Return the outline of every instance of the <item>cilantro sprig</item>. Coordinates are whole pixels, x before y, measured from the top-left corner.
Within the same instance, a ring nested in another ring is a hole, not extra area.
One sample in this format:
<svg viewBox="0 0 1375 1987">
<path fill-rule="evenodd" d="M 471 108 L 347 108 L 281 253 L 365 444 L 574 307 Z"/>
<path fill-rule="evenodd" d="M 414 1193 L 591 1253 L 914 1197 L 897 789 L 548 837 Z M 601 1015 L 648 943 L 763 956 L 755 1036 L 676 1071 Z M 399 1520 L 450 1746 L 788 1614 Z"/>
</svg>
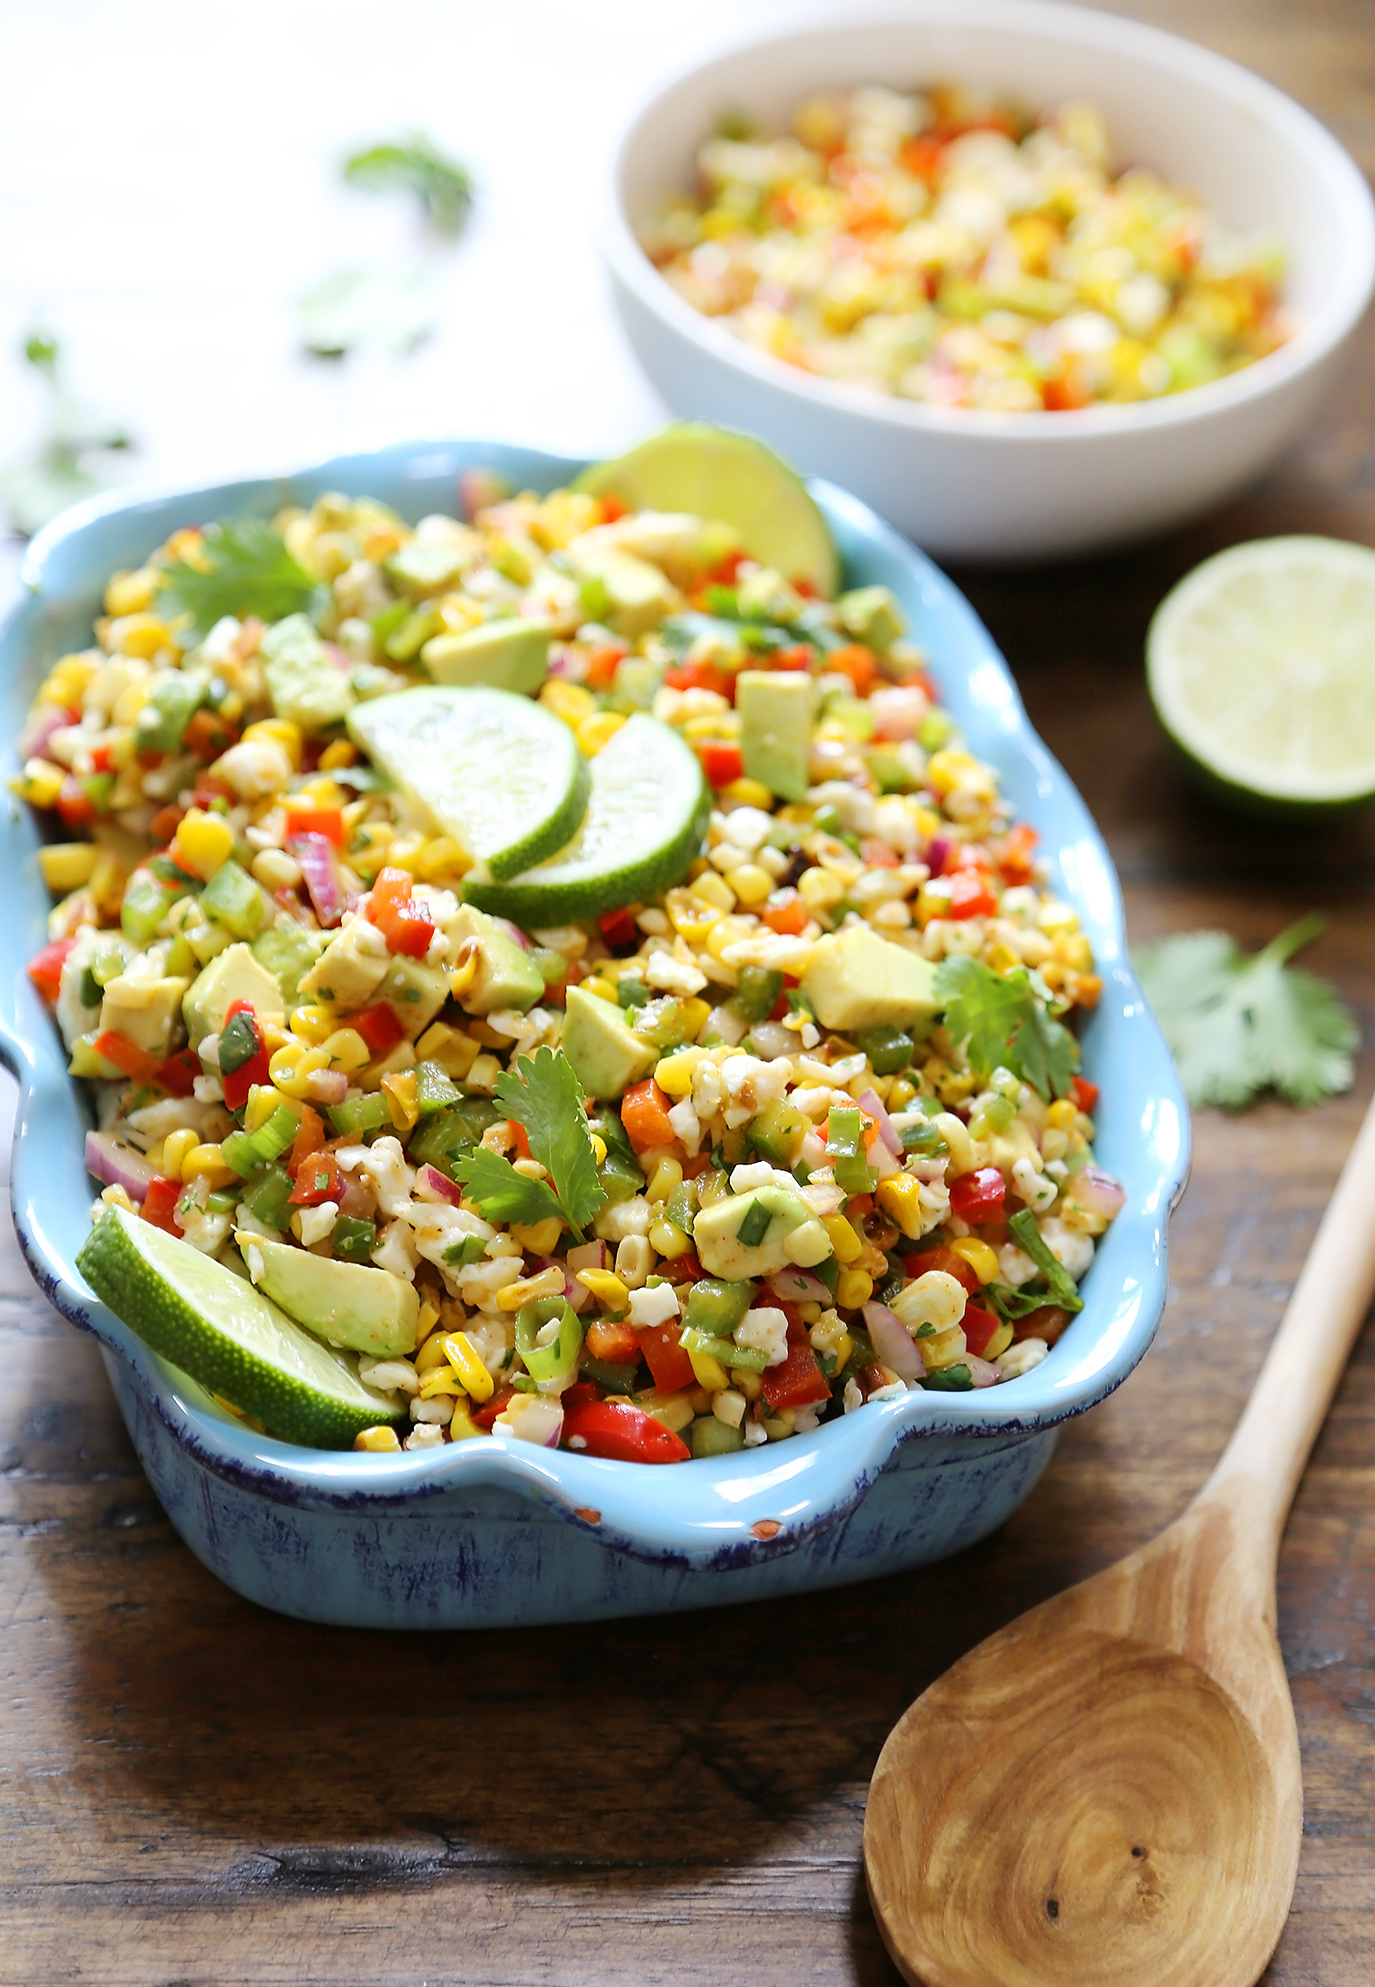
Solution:
<svg viewBox="0 0 1375 1987">
<path fill-rule="evenodd" d="M 410 192 L 420 200 L 428 222 L 438 233 L 452 236 L 460 232 L 472 205 L 474 185 L 471 173 L 461 162 L 440 152 L 426 136 L 418 134 L 401 143 L 380 143 L 356 152 L 343 165 L 345 182 L 369 190 Z"/>
<path fill-rule="evenodd" d="M 1004 975 L 971 956 L 946 957 L 937 971 L 936 996 L 944 1005 L 944 1023 L 954 1042 L 963 1044 L 972 1069 L 982 1074 L 1004 1066 L 1033 1087 L 1044 1101 L 1067 1094 L 1077 1066 L 1078 1048 L 1070 1031 L 1050 1016 L 1023 966 Z"/>
<path fill-rule="evenodd" d="M 1326 918 L 1314 912 L 1290 926 L 1254 956 L 1246 953 L 1224 931 L 1206 930 L 1177 934 L 1134 955 L 1144 990 L 1173 1054 L 1185 1093 L 1193 1106 L 1216 1104 L 1232 1110 L 1243 1108 L 1268 1086 L 1289 1103 L 1308 1105 L 1351 1088 L 1359 1029 L 1332 984 L 1287 962 L 1325 928 Z"/>
<path fill-rule="evenodd" d="M 1016 1242 L 1037 1266 L 1046 1284 L 1049 1302 L 1074 1314 L 1084 1307 L 1074 1279 L 1053 1254 L 1038 1230 L 1034 1214 L 1027 1208 L 1010 1217 L 1008 1226 Z"/>
<path fill-rule="evenodd" d="M 479 1149 L 459 1161 L 454 1169 L 487 1219 L 530 1226 L 555 1215 L 582 1241 L 584 1228 L 606 1201 L 592 1148 L 582 1085 L 564 1053 L 544 1046 L 519 1058 L 514 1070 L 503 1073 L 496 1082 L 496 1100 L 509 1117 L 524 1128 L 532 1157 L 545 1169 L 554 1185 L 524 1177 L 501 1155 Z"/>
<path fill-rule="evenodd" d="M 223 519 L 206 526 L 193 564 L 181 558 L 172 563 L 159 598 L 159 608 L 168 614 L 190 614 L 196 636 L 203 638 L 224 615 L 255 615 L 266 622 L 275 622 L 309 607 L 319 583 L 296 562 L 279 534 L 261 518 Z"/>
</svg>

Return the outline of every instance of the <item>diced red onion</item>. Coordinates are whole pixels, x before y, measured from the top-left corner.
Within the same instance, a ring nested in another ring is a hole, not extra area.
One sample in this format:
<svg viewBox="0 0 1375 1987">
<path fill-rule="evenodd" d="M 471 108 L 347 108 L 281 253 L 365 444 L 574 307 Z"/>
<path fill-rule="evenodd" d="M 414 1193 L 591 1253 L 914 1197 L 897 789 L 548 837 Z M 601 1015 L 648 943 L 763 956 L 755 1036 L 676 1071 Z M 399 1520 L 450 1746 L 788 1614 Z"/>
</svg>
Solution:
<svg viewBox="0 0 1375 1987">
<path fill-rule="evenodd" d="M 309 1072 L 306 1081 L 306 1087 L 312 1102 L 331 1106 L 343 1103 L 348 1087 L 348 1077 L 343 1070 L 321 1069 Z"/>
<path fill-rule="evenodd" d="M 527 1395 L 516 1397 L 523 1400 L 523 1406 L 511 1417 L 512 1425 L 509 1430 L 493 1431 L 518 1435 L 520 1439 L 545 1447 L 556 1448 L 561 1438 L 564 1416 L 562 1405 L 555 1398 L 541 1395 Z"/>
<path fill-rule="evenodd" d="M 421 1167 L 417 1176 L 417 1191 L 423 1196 L 457 1207 L 461 1205 L 463 1189 L 432 1165 L 427 1163 Z"/>
<path fill-rule="evenodd" d="M 87 1131 L 85 1147 L 85 1160 L 87 1172 L 103 1183 L 123 1187 L 134 1201 L 142 1202 L 151 1182 L 158 1175 L 145 1156 L 112 1132 Z"/>
<path fill-rule="evenodd" d="M 1126 1199 L 1125 1191 L 1114 1177 L 1093 1166 L 1085 1166 L 1075 1174 L 1070 1185 L 1070 1196 L 1084 1211 L 1110 1220 L 1119 1212 Z"/>
<path fill-rule="evenodd" d="M 56 704 L 40 704 L 34 709 L 19 736 L 17 751 L 20 762 L 30 757 L 42 755 L 55 732 L 70 725 L 72 721 L 70 711 Z"/>
<path fill-rule="evenodd" d="M 982 1358 L 966 1352 L 962 1360 L 969 1370 L 975 1390 L 994 1385 L 1000 1378 L 998 1366 Z"/>
<path fill-rule="evenodd" d="M 328 836 L 314 832 L 304 832 L 290 838 L 290 851 L 300 865 L 307 890 L 320 925 L 326 929 L 338 924 L 346 906 L 336 850 Z"/>
<path fill-rule="evenodd" d="M 607 1266 L 608 1250 L 605 1241 L 598 1240 L 579 1245 L 567 1251 L 565 1259 L 569 1270 L 575 1274 L 581 1270 L 604 1270 Z"/>
<path fill-rule="evenodd" d="M 354 665 L 347 653 L 339 644 L 331 641 L 324 641 L 323 646 L 330 660 L 340 672 L 346 674 L 350 673 Z"/>
<path fill-rule="evenodd" d="M 817 1278 L 797 1269 L 792 1269 L 773 1274 L 768 1280 L 768 1288 L 781 1300 L 789 1302 L 816 1302 L 828 1307 L 832 1304 L 832 1297 L 824 1284 Z"/>
<path fill-rule="evenodd" d="M 524 932 L 515 924 L 505 919 L 496 918 L 492 921 L 515 943 L 528 952 L 531 948 L 531 942 Z"/>
<path fill-rule="evenodd" d="M 875 1091 L 870 1087 L 857 1100 L 860 1108 L 871 1116 L 876 1122 L 881 1140 L 891 1154 L 900 1157 L 903 1153 L 902 1139 L 895 1129 L 885 1107 Z"/>
<path fill-rule="evenodd" d="M 366 1182 L 344 1171 L 341 1175 L 343 1187 L 339 1197 L 340 1213 L 357 1219 L 372 1219 L 377 1213 L 377 1202 L 375 1194 Z"/>
<path fill-rule="evenodd" d="M 943 874 L 946 866 L 954 852 L 954 844 L 950 837 L 939 835 L 931 839 L 924 856 L 933 878 Z"/>
<path fill-rule="evenodd" d="M 864 1304 L 862 1314 L 879 1359 L 900 1378 L 909 1382 L 922 1376 L 926 1366 L 914 1341 L 894 1312 L 881 1302 L 870 1300 Z"/>
</svg>

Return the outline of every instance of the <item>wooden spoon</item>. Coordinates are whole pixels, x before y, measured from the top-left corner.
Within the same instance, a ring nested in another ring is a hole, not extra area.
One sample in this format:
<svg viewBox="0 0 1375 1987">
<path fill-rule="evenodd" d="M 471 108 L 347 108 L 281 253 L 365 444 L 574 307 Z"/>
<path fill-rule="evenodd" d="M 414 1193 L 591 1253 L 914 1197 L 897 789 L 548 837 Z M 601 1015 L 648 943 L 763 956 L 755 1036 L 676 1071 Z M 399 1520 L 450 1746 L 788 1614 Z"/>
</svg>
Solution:
<svg viewBox="0 0 1375 1987">
<path fill-rule="evenodd" d="M 863 1838 L 869 1893 L 884 1941 L 903 1978 L 922 1987 L 1252 1987 L 1283 1930 L 1296 1878 L 1303 1815 L 1300 1758 L 1292 1704 L 1276 1635 L 1275 1581 L 1279 1540 L 1297 1484 L 1375 1290 L 1375 1103 L 1371 1103 L 1243 1416 L 1214 1472 L 1185 1514 L 1148 1547 L 1027 1613 L 969 1652 L 914 1703 L 890 1735 L 873 1774 Z"/>
</svg>

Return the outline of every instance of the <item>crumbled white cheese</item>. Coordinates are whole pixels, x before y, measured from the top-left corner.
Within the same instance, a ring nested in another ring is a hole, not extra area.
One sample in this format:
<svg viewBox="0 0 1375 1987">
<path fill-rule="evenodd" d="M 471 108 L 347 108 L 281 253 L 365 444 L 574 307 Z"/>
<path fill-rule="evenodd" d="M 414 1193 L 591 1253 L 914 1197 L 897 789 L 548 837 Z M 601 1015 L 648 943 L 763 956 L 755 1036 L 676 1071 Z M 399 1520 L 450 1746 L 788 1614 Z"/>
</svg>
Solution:
<svg viewBox="0 0 1375 1987">
<path fill-rule="evenodd" d="M 628 1306 L 629 1320 L 638 1328 L 665 1324 L 670 1319 L 680 1315 L 680 1305 L 676 1291 L 671 1284 L 665 1282 L 631 1291 Z"/>
<path fill-rule="evenodd" d="M 775 1366 L 784 1362 L 787 1356 L 787 1318 L 783 1310 L 766 1306 L 749 1309 L 734 1334 L 735 1342 L 740 1346 L 753 1348 L 764 1352 L 769 1366 Z"/>
</svg>

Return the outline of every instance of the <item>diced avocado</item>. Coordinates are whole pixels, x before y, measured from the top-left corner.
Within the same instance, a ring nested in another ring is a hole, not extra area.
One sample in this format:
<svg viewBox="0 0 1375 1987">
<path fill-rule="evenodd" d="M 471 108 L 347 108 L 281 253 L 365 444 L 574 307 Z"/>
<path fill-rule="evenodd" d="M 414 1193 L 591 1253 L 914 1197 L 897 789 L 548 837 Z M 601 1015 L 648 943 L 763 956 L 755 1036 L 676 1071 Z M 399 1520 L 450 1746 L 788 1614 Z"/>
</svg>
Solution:
<svg viewBox="0 0 1375 1987">
<path fill-rule="evenodd" d="M 741 720 L 741 751 L 746 775 L 763 783 L 783 799 L 796 803 L 804 798 L 809 784 L 809 759 L 814 709 L 814 684 L 809 674 L 800 671 L 772 672 L 745 670 L 736 678 L 736 704 Z"/>
<path fill-rule="evenodd" d="M 381 1268 L 316 1256 L 289 1243 L 279 1243 L 245 1233 L 237 1238 L 248 1262 L 250 1248 L 260 1252 L 263 1268 L 256 1287 L 292 1318 L 329 1344 L 375 1357 L 408 1354 L 416 1347 L 419 1327 L 419 1303 L 415 1285 Z"/>
<path fill-rule="evenodd" d="M 881 585 L 872 585 L 842 594 L 836 603 L 840 624 L 852 638 L 880 652 L 886 652 L 893 641 L 903 634 L 906 625 L 901 609 L 890 589 Z"/>
<path fill-rule="evenodd" d="M 341 721 L 355 700 L 347 673 L 337 665 L 306 614 L 295 614 L 269 628 L 259 644 L 268 691 L 276 716 L 298 724 L 304 732 L 315 733 Z"/>
<path fill-rule="evenodd" d="M 235 943 L 212 959 L 191 984 L 182 1001 L 182 1010 L 191 1046 L 197 1047 L 206 1035 L 220 1033 L 229 1006 L 239 1000 L 251 1003 L 257 1016 L 281 1024 L 285 1021 L 285 1005 L 275 976 L 257 960 L 247 944 Z"/>
<path fill-rule="evenodd" d="M 407 1038 L 413 1041 L 423 1032 L 445 1004 L 449 993 L 447 976 L 442 969 L 406 955 L 398 954 L 392 957 L 387 973 L 377 989 L 376 1000 L 390 1003 Z"/>
<path fill-rule="evenodd" d="M 734 1281 L 764 1277 L 787 1269 L 795 1260 L 786 1247 L 792 1234 L 815 1223 L 811 1210 L 798 1196 L 779 1184 L 762 1186 L 742 1195 L 729 1195 L 697 1213 L 692 1244 L 706 1274 Z M 749 1232 L 758 1225 L 762 1216 L 769 1217 L 759 1240 L 749 1244 L 741 1239 L 741 1228 Z M 804 1248 L 801 1252 L 816 1260 L 816 1254 Z"/>
<path fill-rule="evenodd" d="M 253 956 L 276 976 L 284 1004 L 289 1009 L 297 1004 L 300 979 L 319 956 L 326 942 L 324 934 L 309 932 L 290 918 L 283 918 L 277 925 L 259 934 L 252 944 Z"/>
<path fill-rule="evenodd" d="M 470 905 L 463 904 L 444 927 L 451 944 L 451 972 L 455 999 L 468 1013 L 480 1016 L 502 1009 L 528 1010 L 545 992 L 544 978 L 529 953 L 503 930 L 496 919 Z"/>
<path fill-rule="evenodd" d="M 882 937 L 867 924 L 854 924 L 818 939 L 800 989 L 822 1026 L 845 1033 L 888 1025 L 902 1029 L 927 1023 L 940 1009 L 935 993 L 935 967 L 923 957 Z"/>
<path fill-rule="evenodd" d="M 434 682 L 450 685 L 480 684 L 520 693 L 535 691 L 544 679 L 553 627 L 550 621 L 513 616 L 486 623 L 460 633 L 437 633 L 426 641 L 420 651 L 420 660 Z"/>
<path fill-rule="evenodd" d="M 437 609 L 416 608 L 408 612 L 398 626 L 384 638 L 384 651 L 391 660 L 409 662 L 414 660 L 426 642 L 439 633 L 444 626 L 442 618 Z"/>
<path fill-rule="evenodd" d="M 360 917 L 336 935 L 299 983 L 300 996 L 350 1010 L 368 1005 L 390 968 L 390 956 L 382 933 Z"/>
<path fill-rule="evenodd" d="M 99 1031 L 115 1031 L 150 1053 L 164 1057 L 170 1052 L 172 1031 L 183 999 L 192 983 L 189 978 L 180 976 L 151 979 L 131 978 L 121 973 L 105 983 L 100 1010 Z"/>
<path fill-rule="evenodd" d="M 567 988 L 565 1017 L 560 1043 L 589 1098 L 618 1098 L 626 1088 L 650 1075 L 659 1058 L 659 1048 L 638 1038 L 626 1025 L 619 1008 L 577 986 Z"/>
<path fill-rule="evenodd" d="M 605 611 L 596 615 L 622 635 L 633 637 L 650 629 L 682 603 L 676 588 L 655 565 L 615 546 L 601 545 L 569 550 L 579 576 L 585 582 L 599 583 L 605 594 Z"/>
<path fill-rule="evenodd" d="M 454 521 L 445 520 L 453 525 L 452 531 L 414 537 L 386 561 L 384 570 L 395 589 L 411 599 L 419 599 L 445 592 L 457 585 L 463 574 L 481 552 L 482 543 L 479 537 Z"/>
</svg>

